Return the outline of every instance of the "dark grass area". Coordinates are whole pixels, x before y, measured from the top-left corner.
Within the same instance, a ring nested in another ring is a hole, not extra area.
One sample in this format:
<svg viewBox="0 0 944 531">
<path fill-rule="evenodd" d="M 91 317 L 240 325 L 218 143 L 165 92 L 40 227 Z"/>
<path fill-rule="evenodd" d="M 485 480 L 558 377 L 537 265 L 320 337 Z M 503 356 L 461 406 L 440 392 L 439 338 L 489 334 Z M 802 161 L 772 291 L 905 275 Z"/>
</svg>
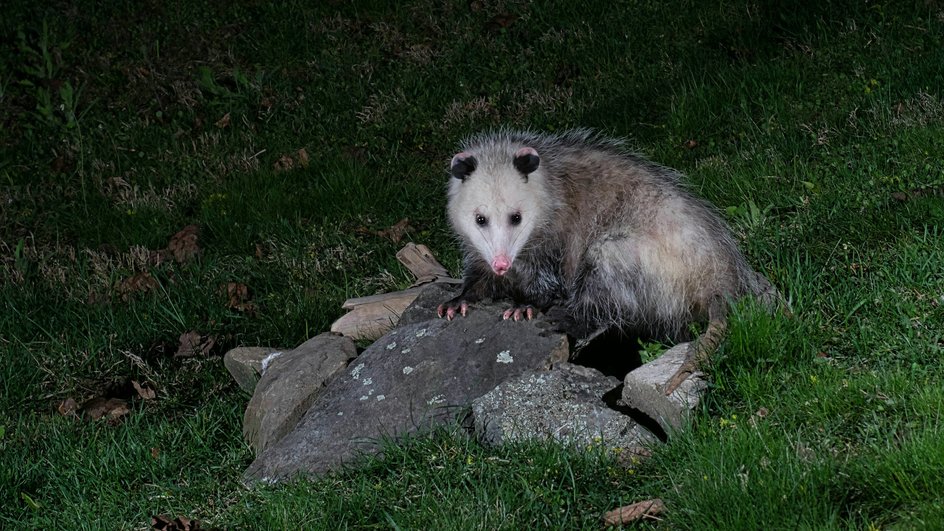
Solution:
<svg viewBox="0 0 944 531">
<path fill-rule="evenodd" d="M 174 3 L 8 2 L 0 19 L 0 379 L 0 526 L 34 528 L 145 528 L 155 514 L 185 515 L 222 528 L 597 528 L 604 510 L 655 496 L 667 500 L 665 519 L 645 525 L 670 528 L 944 528 L 942 426 L 944 330 L 944 50 L 944 6 L 939 2 L 491 2 Z M 318 481 L 246 488 L 239 477 L 253 456 L 241 438 L 241 412 L 248 399 L 228 377 L 219 355 L 237 345 L 293 346 L 328 328 L 346 298 L 401 289 L 413 281 L 393 255 L 401 246 L 375 234 L 409 217 L 408 239 L 426 244 L 458 275 L 460 255 L 443 216 L 446 164 L 460 138 L 500 125 L 553 131 L 586 125 L 623 138 L 651 159 L 684 171 L 692 187 L 722 210 L 753 265 L 773 280 L 792 301 L 793 317 L 771 317 L 742 304 L 710 374 L 712 387 L 690 430 L 676 436 L 650 460 L 627 471 L 607 449 L 567 449 L 549 445 L 490 450 L 448 433 L 389 447 L 384 457 Z M 57 405 L 70 396 L 80 403 L 132 378 L 157 388 L 155 400 L 134 399 L 121 422 L 88 422 L 59 415 Z M 185 264 L 149 260 L 181 227 L 198 225 L 202 255 Z M 210 357 L 174 358 L 179 335 L 192 330 L 218 338 Z M 221 288 L 231 281 L 248 285 L 253 311 L 231 309 Z M 122 291 L 123 282 L 146 271 L 153 280 L 148 290 Z"/>
</svg>

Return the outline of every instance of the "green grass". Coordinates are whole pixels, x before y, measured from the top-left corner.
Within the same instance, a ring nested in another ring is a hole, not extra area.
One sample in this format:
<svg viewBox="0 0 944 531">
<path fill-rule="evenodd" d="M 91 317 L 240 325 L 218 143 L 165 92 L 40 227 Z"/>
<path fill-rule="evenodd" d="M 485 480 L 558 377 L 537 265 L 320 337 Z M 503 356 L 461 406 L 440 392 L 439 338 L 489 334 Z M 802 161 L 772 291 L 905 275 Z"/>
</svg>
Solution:
<svg viewBox="0 0 944 531">
<path fill-rule="evenodd" d="M 0 23 L 0 302 L 0 528 L 147 528 L 152 514 L 184 515 L 221 528 L 597 528 L 605 510 L 657 496 L 669 509 L 652 527 L 677 529 L 944 528 L 944 243 L 944 7 L 938 2 L 782 2 L 584 2 L 427 2 L 149 4 L 8 2 Z M 400 246 L 374 234 L 406 217 L 413 228 L 408 239 L 425 243 L 457 274 L 460 256 L 443 218 L 446 165 L 457 142 L 470 133 L 500 125 L 551 130 L 587 125 L 624 138 L 653 159 L 686 172 L 693 188 L 725 213 L 752 264 L 771 278 L 791 301 L 794 315 L 773 317 L 741 304 L 711 372 L 712 387 L 691 426 L 630 472 L 604 451 L 538 445 L 488 450 L 447 431 L 387 448 L 385 455 L 321 480 L 247 488 L 239 480 L 253 453 L 241 440 L 241 413 L 248 398 L 226 375 L 219 354 L 237 345 L 293 346 L 328 328 L 346 298 L 404 288 L 412 279 L 393 257 Z M 154 384 L 156 400 L 133 400 L 131 413 L 119 423 L 81 421 L 56 413 L 63 398 L 88 399 L 130 378 Z M 188 223 L 200 226 L 202 256 L 188 264 L 148 262 L 147 256 Z M 217 336 L 210 358 L 174 359 L 177 337 L 190 330 Z M 255 312 L 230 310 L 220 286 L 241 281 L 250 288 Z M 153 275 L 155 289 L 122 298 L 117 284 L 143 270 Z M 275 168 L 285 155 L 295 160 L 288 171 Z"/>
</svg>

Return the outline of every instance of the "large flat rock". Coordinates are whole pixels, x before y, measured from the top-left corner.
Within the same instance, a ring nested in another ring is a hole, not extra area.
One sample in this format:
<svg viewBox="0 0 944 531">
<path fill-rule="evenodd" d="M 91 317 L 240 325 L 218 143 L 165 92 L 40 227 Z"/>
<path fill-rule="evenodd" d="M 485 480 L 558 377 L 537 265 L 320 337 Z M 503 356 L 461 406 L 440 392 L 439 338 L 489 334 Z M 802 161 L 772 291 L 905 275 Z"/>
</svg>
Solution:
<svg viewBox="0 0 944 531">
<path fill-rule="evenodd" d="M 656 442 L 657 438 L 627 415 L 610 408 L 603 397 L 618 391 L 621 381 L 614 377 L 609 377 L 592 368 L 563 363 L 556 365 L 551 371 L 531 371 L 506 381 L 473 402 L 473 410 L 475 431 L 480 440 L 491 445 L 540 440 L 552 440 L 581 447 L 600 445 L 613 449 L 630 449 Z"/>
<path fill-rule="evenodd" d="M 427 320 L 416 319 L 388 333 L 366 350 L 327 386 L 295 428 L 257 457 L 245 473 L 246 480 L 276 481 L 300 474 L 314 475 L 326 472 L 352 460 L 362 453 L 378 451 L 383 437 L 394 438 L 444 423 L 450 423 L 467 413 L 472 401 L 507 379 L 535 369 L 547 369 L 554 363 L 565 361 L 569 355 L 566 336 L 549 332 L 540 321 L 518 322 L 500 320 L 501 306 L 476 306 L 466 316 L 450 321 L 436 318 L 426 307 Z"/>
</svg>

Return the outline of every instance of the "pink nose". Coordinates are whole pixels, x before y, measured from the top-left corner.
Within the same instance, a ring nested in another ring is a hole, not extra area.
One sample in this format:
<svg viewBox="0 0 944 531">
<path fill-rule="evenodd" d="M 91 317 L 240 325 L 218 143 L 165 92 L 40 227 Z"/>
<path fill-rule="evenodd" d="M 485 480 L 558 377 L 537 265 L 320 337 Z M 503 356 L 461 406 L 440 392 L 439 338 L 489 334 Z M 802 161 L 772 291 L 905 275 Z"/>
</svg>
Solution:
<svg viewBox="0 0 944 531">
<path fill-rule="evenodd" d="M 504 255 L 498 255 L 493 259 L 492 266 L 493 271 L 498 275 L 504 275 L 510 268 L 511 263 L 508 258 Z"/>
</svg>

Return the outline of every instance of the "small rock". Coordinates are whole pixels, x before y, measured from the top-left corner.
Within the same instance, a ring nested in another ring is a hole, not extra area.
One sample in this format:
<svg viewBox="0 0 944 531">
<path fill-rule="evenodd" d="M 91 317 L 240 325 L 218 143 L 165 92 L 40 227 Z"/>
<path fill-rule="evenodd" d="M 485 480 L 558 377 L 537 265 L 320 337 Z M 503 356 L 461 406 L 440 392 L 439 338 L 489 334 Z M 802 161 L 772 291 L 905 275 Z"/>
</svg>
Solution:
<svg viewBox="0 0 944 531">
<path fill-rule="evenodd" d="M 701 372 L 695 372 L 687 379 L 669 396 L 665 396 L 665 386 L 685 361 L 685 357 L 690 344 L 683 343 L 673 347 L 658 358 L 628 373 L 624 380 L 622 399 L 625 404 L 642 412 L 658 423 L 667 433 L 682 426 L 684 419 L 698 404 L 707 385 Z"/>
<path fill-rule="evenodd" d="M 273 352 L 284 350 L 265 347 L 237 347 L 227 352 L 223 359 L 226 368 L 242 389 L 250 393 L 253 392 L 262 373 L 262 361 Z"/>
<path fill-rule="evenodd" d="M 292 430 L 333 376 L 347 366 L 349 362 L 357 356 L 356 347 L 351 339 L 329 333 L 324 333 L 309 340 L 295 349 L 287 351 L 276 357 L 266 356 L 271 360 L 260 378 L 245 412 L 243 429 L 244 435 L 258 454 L 262 452 Z M 268 356 L 272 350 L 265 349 Z"/>
<path fill-rule="evenodd" d="M 620 385 L 618 378 L 606 376 L 594 369 L 560 362 L 550 371 L 530 371 L 500 384 L 491 391 L 473 402 L 474 425 L 477 436 L 487 444 L 493 445 L 534 440 L 554 440 L 583 447 L 591 445 L 604 445 L 609 448 L 630 449 L 654 442 L 658 439 L 639 425 L 630 417 L 608 407 L 602 397 Z"/>
</svg>

